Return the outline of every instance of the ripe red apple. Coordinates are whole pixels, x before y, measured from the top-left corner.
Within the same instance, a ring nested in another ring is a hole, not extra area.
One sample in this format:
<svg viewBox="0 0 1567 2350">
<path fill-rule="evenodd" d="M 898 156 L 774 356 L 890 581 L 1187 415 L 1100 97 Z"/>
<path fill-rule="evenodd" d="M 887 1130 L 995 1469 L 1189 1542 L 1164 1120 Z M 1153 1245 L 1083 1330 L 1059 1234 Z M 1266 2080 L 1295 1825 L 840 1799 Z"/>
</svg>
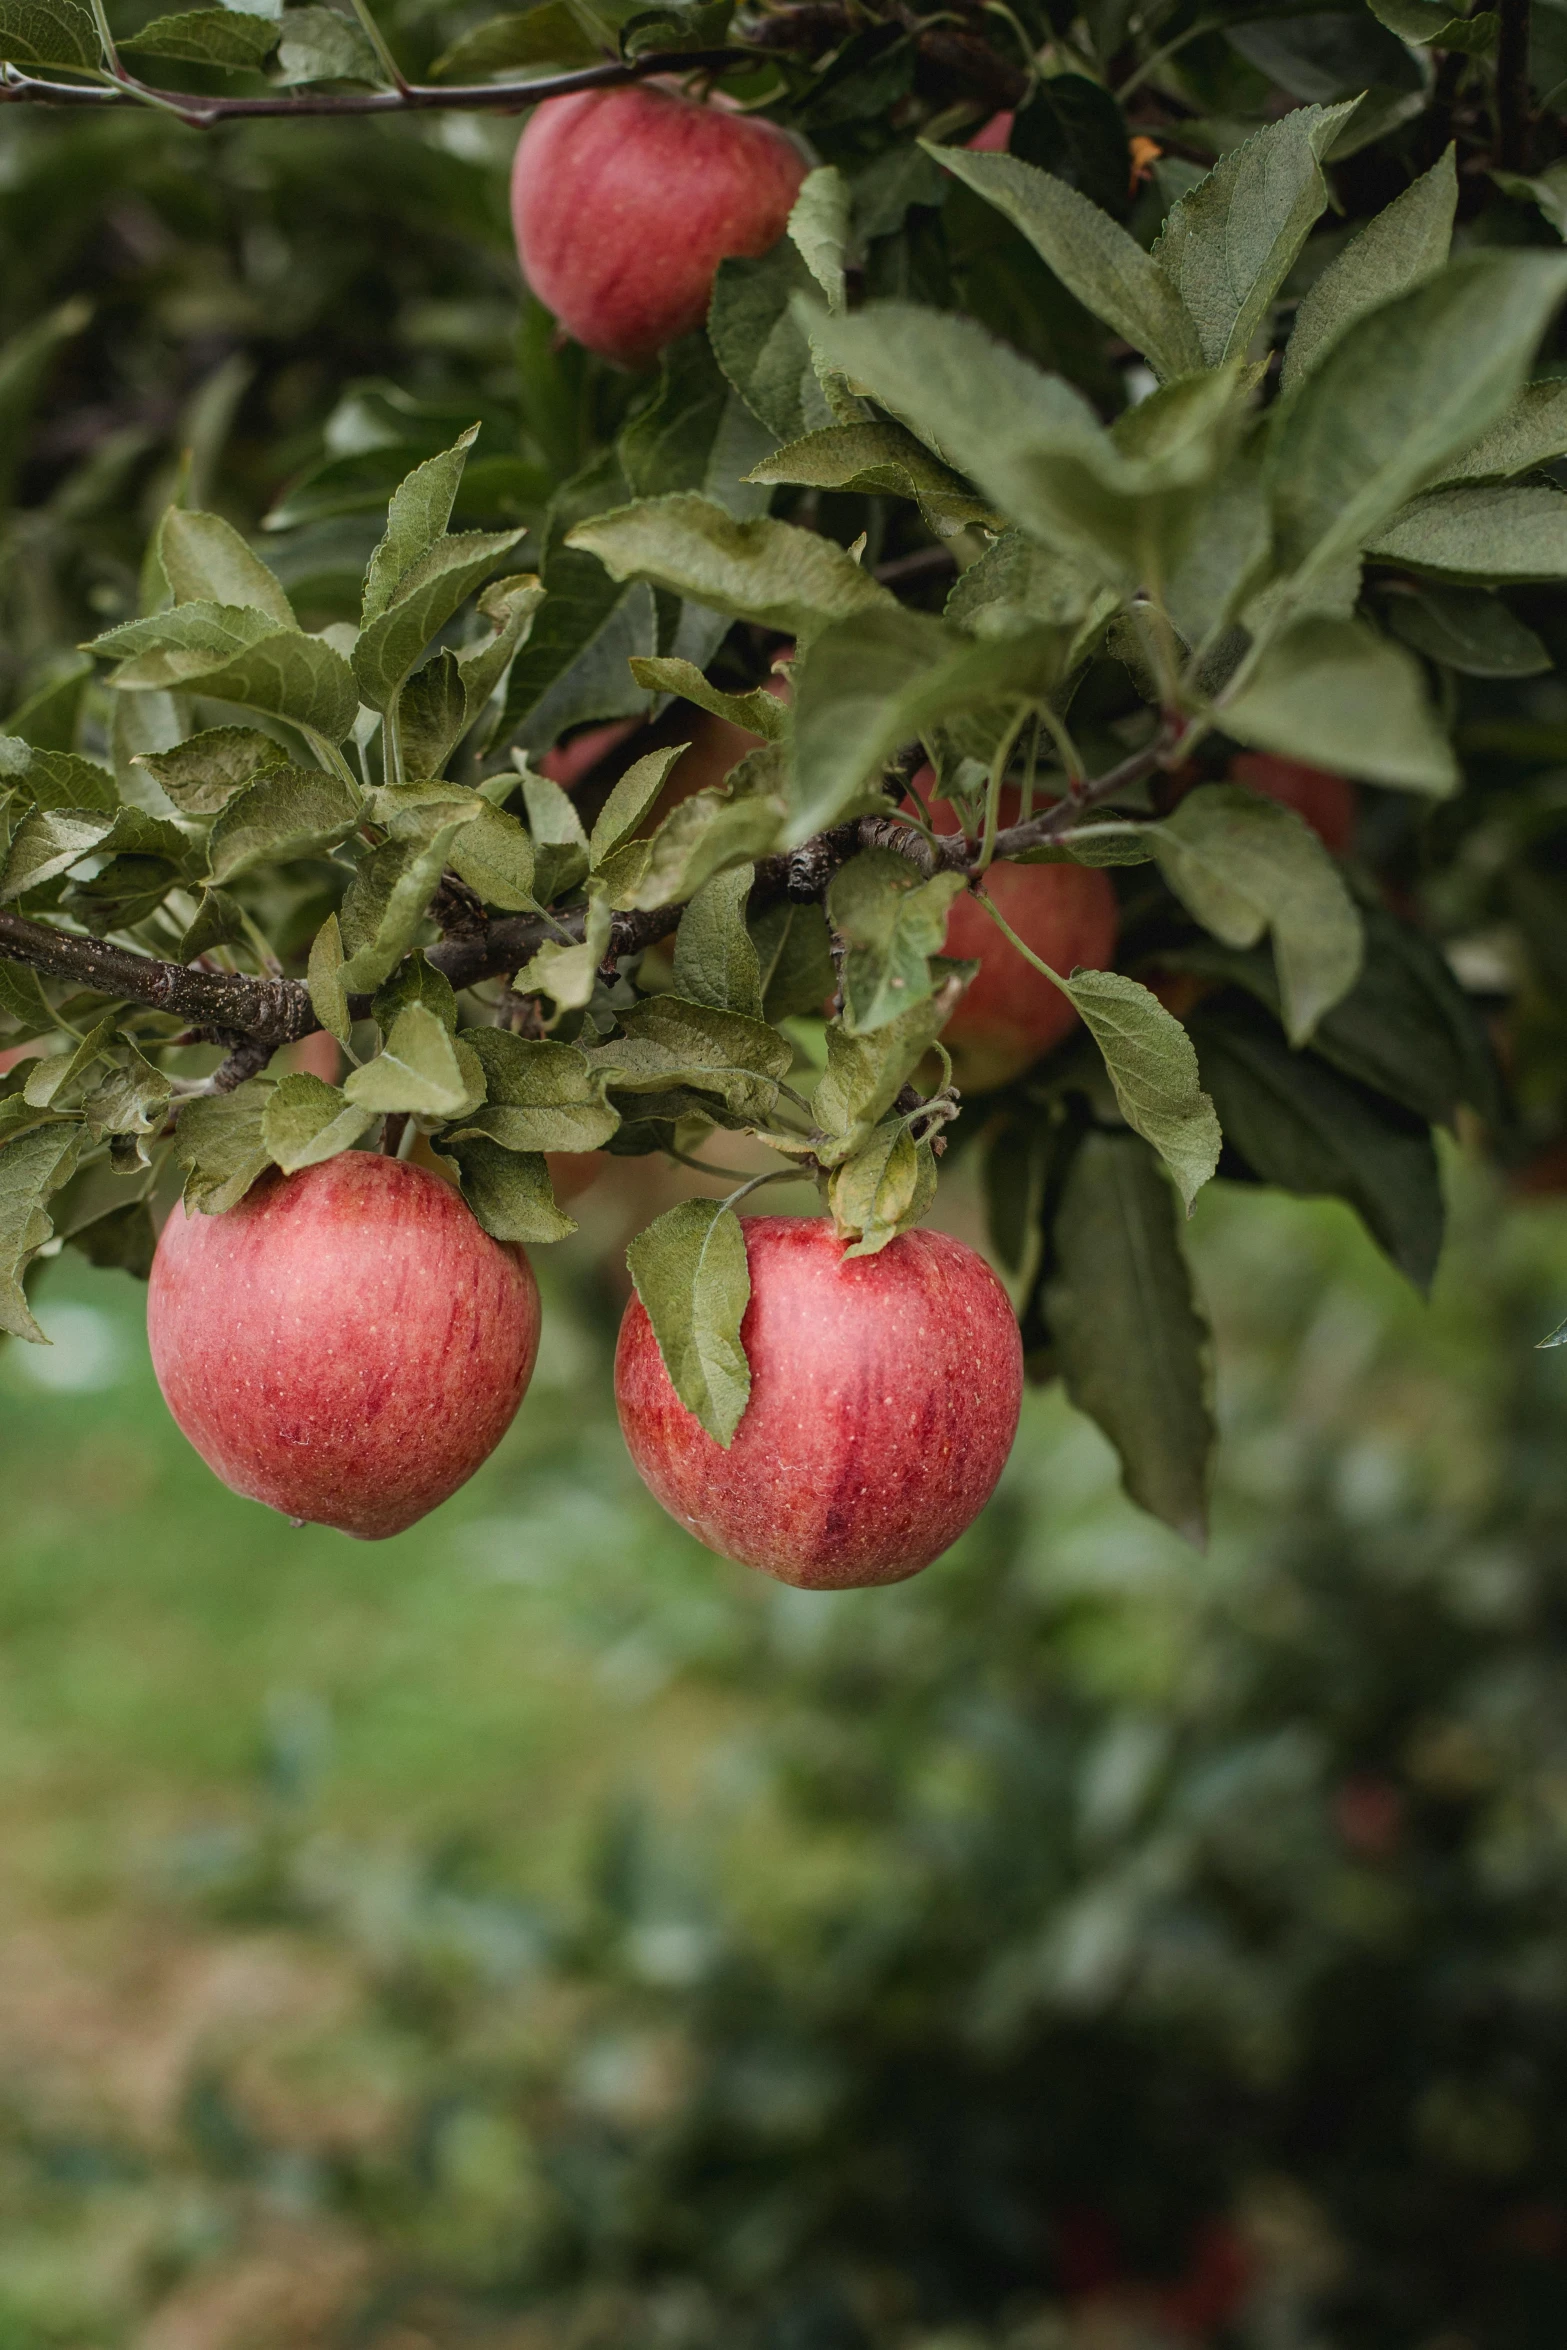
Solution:
<svg viewBox="0 0 1567 2350">
<path fill-rule="evenodd" d="M 627 366 L 646 364 L 671 342 L 703 323 L 717 264 L 727 256 L 760 256 L 780 238 L 809 165 L 791 139 L 767 122 L 645 84 L 550 98 L 535 109 L 518 145 L 512 177 L 512 211 L 519 258 L 528 286 L 581 344 Z"/>
<path fill-rule="evenodd" d="M 1006 940 L 971 893 L 954 900 L 943 948 L 948 956 L 980 959 L 981 968 L 942 1033 L 963 1090 L 985 1092 L 1015 1077 L 1068 1034 L 1079 1018 L 1071 1002 Z M 1002 861 L 990 867 L 985 890 L 1017 936 L 1063 977 L 1079 966 L 1104 969 L 1113 962 L 1119 918 L 1114 888 L 1104 870 L 1067 864 L 1026 866 Z M 949 803 L 929 798 L 935 779 L 927 766 L 914 779 L 940 833 L 958 830 L 958 817 Z M 1017 793 L 1003 794 L 1002 823 L 1016 822 L 1020 807 Z"/>
<path fill-rule="evenodd" d="M 980 126 L 965 144 L 970 151 L 983 152 L 1007 152 L 1015 120 L 1015 110 L 1005 110 L 996 113 Z"/>
<path fill-rule="evenodd" d="M 640 1299 L 628 1302 L 617 1348 L 615 1386 L 621 1425 L 634 1465 L 661 1505 L 711 1548 L 801 1588 L 830 1589 L 897 1582 L 922 1569 L 950 1546 L 989 1500 L 1016 1432 L 1022 1388 L 1022 1353 L 1016 1321 L 1002 1285 L 976 1252 L 947 1234 L 919 1230 L 902 1234 L 876 1256 L 850 1259 L 828 1220 L 785 1216 L 742 1219 L 752 1290 L 740 1334 L 751 1367 L 751 1397 L 728 1450 L 707 1433 L 676 1396 Z"/>
<path fill-rule="evenodd" d="M 1335 857 L 1347 854 L 1353 842 L 1357 817 L 1355 787 L 1343 776 L 1265 753 L 1246 752 L 1231 759 L 1229 780 L 1293 809 L 1310 825 Z"/>
<path fill-rule="evenodd" d="M 149 1284 L 148 1331 L 155 1371 L 173 1418 L 207 1463 L 230 1488 L 287 1514 L 372 1540 L 402 1531 L 451 1495 L 487 1457 L 508 1427 L 526 1389 L 537 1350 L 541 1312 L 533 1273 L 521 1250 L 492 1241 L 454 1190 L 421 1169 L 356 1149 L 289 1177 L 266 1175 L 227 1213 L 189 1215 L 177 1205 L 161 1236 Z"/>
</svg>

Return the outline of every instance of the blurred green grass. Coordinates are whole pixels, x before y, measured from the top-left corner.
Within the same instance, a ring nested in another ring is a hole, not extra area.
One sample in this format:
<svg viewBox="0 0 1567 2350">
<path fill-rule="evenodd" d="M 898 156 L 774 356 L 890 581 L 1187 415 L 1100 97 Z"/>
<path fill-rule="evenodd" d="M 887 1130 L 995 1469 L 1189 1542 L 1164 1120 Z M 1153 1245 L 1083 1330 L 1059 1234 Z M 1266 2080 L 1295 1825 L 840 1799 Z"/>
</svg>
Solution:
<svg viewBox="0 0 1567 2350">
<path fill-rule="evenodd" d="M 1435 2277 L 1450 2242 L 1485 2264 L 1554 2163 L 1554 1933 L 1567 1878 L 1567 1685 L 1558 1593 L 1567 1556 L 1567 1354 L 1532 1351 L 1567 1306 L 1567 1208 L 1512 1205 L 1454 1155 L 1454 1236 L 1429 1308 L 1384 1265 L 1343 1210 L 1215 1186 L 1191 1227 L 1199 1276 L 1218 1325 L 1224 1438 L 1213 1547 L 1201 1558 L 1123 1501 L 1108 1446 L 1054 1389 L 1033 1394 L 997 1501 L 946 1562 L 886 1593 L 800 1595 L 708 1556 L 655 1508 L 629 1469 L 613 1418 L 603 1229 L 538 1260 L 547 1313 L 539 1373 L 509 1437 L 469 1487 L 422 1525 L 383 1545 L 290 1526 L 219 1487 L 166 1418 L 146 1359 L 141 1289 L 62 1259 L 46 1268 L 37 1310 L 56 1347 L 0 1355 L 0 2345 L 10 2350 L 270 2350 L 271 2344 L 527 2350 L 842 2350 L 926 2342 L 924 2304 L 1011 2350 L 1162 2350 L 1198 2339 L 1283 2350 L 1418 2344 L 1393 2318 L 1460 2293 Z M 1050 2272 L 1006 2211 L 1038 2160 L 1035 2201 L 1102 2196 L 1153 2276 L 1181 2272 L 1188 2232 L 1240 2193 L 1268 2255 L 1256 2331 L 1171 2330 L 1146 2292 L 1005 2313 L 1005 2277 Z M 1317 2330 L 1309 2292 L 1348 2276 L 1363 2301 L 1359 2331 Z M 1529 2315 L 1473 2342 L 1521 2350 L 1554 2343 Z M 1327 2097 L 1334 2129 L 1296 2141 L 1295 2097 Z M 959 1176 L 943 1212 L 972 1238 L 976 1207 Z M 964 2209 L 923 2198 L 958 2158 Z"/>
</svg>

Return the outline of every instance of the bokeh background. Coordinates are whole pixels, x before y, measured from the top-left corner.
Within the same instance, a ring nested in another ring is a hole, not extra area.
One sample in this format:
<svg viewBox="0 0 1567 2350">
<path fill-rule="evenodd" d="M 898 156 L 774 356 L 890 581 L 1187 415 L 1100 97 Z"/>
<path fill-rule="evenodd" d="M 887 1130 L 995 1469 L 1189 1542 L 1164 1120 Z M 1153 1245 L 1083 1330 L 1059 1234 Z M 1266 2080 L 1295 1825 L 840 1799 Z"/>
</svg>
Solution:
<svg viewBox="0 0 1567 2350">
<path fill-rule="evenodd" d="M 665 1202 L 641 1170 L 615 1170 L 581 1201 L 581 1236 L 539 1259 L 548 1313 L 540 1370 L 511 1436 L 466 1491 L 411 1534 L 375 1547 L 288 1527 L 218 1488 L 163 1415 L 146 1357 L 142 1291 L 69 1255 L 45 1267 L 35 1302 L 55 1345 L 0 1358 L 0 2350 L 459 2350 L 1557 2350 L 1567 2301 L 1567 1360 L 1535 1346 L 1567 1309 L 1567 1207 L 1508 1195 L 1455 1145 L 1446 1163 L 1454 1230 L 1429 1308 L 1380 1260 L 1346 1211 L 1215 1184 L 1192 1225 L 1197 1272 L 1217 1326 L 1224 1444 L 1213 1547 L 1201 1558 L 1122 1500 L 1108 1447 L 1052 1390 L 1034 1392 L 998 1499 L 956 1552 L 911 1585 L 871 1595 L 795 1595 L 700 1552 L 642 1494 L 615 1432 L 608 1373 L 627 1233 Z M 478 415 L 487 425 L 469 480 L 486 513 L 534 517 L 627 390 L 560 351 L 516 282 L 503 201 L 514 124 L 456 116 L 415 126 L 266 124 L 204 138 L 137 114 L 91 119 L 9 110 L 0 127 L 0 695 L 8 709 L 64 673 L 63 648 L 133 608 L 143 541 L 187 454 L 194 497 L 258 527 L 312 626 L 345 616 L 391 480 Z M 408 0 L 382 17 L 416 71 L 452 16 Z M 940 1213 L 972 1239 L 982 1222 L 961 1166 Z"/>
</svg>

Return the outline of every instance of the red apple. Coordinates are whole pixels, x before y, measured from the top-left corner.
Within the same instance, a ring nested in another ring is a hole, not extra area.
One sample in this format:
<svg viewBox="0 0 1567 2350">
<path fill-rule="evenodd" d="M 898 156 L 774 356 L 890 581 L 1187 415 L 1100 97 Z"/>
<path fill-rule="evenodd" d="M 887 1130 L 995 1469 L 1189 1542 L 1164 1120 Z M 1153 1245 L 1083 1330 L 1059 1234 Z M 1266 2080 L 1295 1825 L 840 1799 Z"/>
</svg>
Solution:
<svg viewBox="0 0 1567 2350">
<path fill-rule="evenodd" d="M 567 790 L 573 789 L 615 748 L 638 729 L 640 720 L 626 719 L 586 727 L 571 736 L 567 742 L 557 745 L 533 762 L 538 772 Z"/>
<path fill-rule="evenodd" d="M 317 1030 L 285 1047 L 279 1066 L 283 1074 L 303 1073 L 314 1076 L 327 1084 L 337 1085 L 342 1077 L 341 1051 L 337 1039 L 325 1030 Z"/>
<path fill-rule="evenodd" d="M 1241 753 L 1231 761 L 1228 779 L 1297 811 L 1335 857 L 1347 854 L 1353 842 L 1357 816 L 1355 787 L 1343 776 L 1265 753 Z"/>
<path fill-rule="evenodd" d="M 826 1219 L 784 1217 L 742 1218 L 752 1287 L 741 1333 L 753 1380 L 749 1402 L 728 1450 L 707 1433 L 674 1393 L 645 1309 L 635 1295 L 625 1308 L 614 1380 L 622 1430 L 637 1470 L 663 1507 L 711 1548 L 801 1588 L 830 1589 L 897 1582 L 922 1569 L 951 1545 L 992 1495 L 1017 1428 L 1022 1386 L 1022 1353 L 1015 1317 L 1000 1282 L 974 1250 L 946 1234 L 906 1232 L 873 1257 L 852 1259 Z"/>
<path fill-rule="evenodd" d="M 1004 110 L 992 115 L 971 137 L 965 144 L 970 151 L 985 152 L 1007 152 L 1015 120 L 1015 110 Z"/>
<path fill-rule="evenodd" d="M 591 350 L 629 366 L 646 364 L 675 339 L 703 323 L 717 264 L 727 256 L 760 256 L 780 238 L 809 165 L 792 140 L 771 124 L 647 84 L 551 98 L 535 108 L 517 149 L 512 178 L 512 212 L 520 264 L 529 286 L 575 338 Z"/>
<path fill-rule="evenodd" d="M 1069 999 L 1007 941 L 971 893 L 953 902 L 943 950 L 948 956 L 980 959 L 981 968 L 942 1033 L 961 1088 L 983 1092 L 1009 1081 L 1068 1034 L 1079 1018 Z M 1113 962 L 1119 917 L 1114 889 L 1104 870 L 1068 864 L 1022 865 L 1001 861 L 988 870 L 984 888 L 1008 924 L 1031 949 L 1065 977 L 1076 967 L 1105 968 Z M 930 799 L 935 778 L 927 766 L 915 779 L 939 832 L 956 832 L 959 819 L 949 803 Z M 1003 794 L 1002 822 L 1016 821 L 1020 805 L 1016 792 Z"/>
<path fill-rule="evenodd" d="M 539 1293 L 524 1253 L 489 1238 L 454 1189 L 418 1168 L 357 1149 L 289 1177 L 268 1174 L 227 1213 L 189 1215 L 177 1205 L 161 1235 L 149 1285 L 148 1330 L 155 1371 L 173 1418 L 211 1468 L 231 1488 L 291 1516 L 373 1540 L 402 1531 L 450 1496 L 494 1449 L 516 1412 L 533 1368 L 540 1325 Z"/>
</svg>

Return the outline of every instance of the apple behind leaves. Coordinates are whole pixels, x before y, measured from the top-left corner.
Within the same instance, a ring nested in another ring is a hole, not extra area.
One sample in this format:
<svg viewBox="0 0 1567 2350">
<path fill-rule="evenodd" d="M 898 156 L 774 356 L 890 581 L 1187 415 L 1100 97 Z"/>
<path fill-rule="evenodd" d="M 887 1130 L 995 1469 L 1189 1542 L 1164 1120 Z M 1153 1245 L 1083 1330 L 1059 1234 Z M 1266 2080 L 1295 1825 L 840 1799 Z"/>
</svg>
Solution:
<svg viewBox="0 0 1567 2350">
<path fill-rule="evenodd" d="M 761 255 L 781 237 L 808 166 L 799 148 L 774 125 L 643 85 L 555 97 L 537 106 L 518 144 L 512 178 L 512 214 L 521 269 L 531 289 L 569 332 L 589 349 L 627 366 L 642 365 L 705 319 L 714 275 L 723 257 Z"/>
<path fill-rule="evenodd" d="M 149 1284 L 148 1329 L 154 1367 L 170 1412 L 203 1459 L 230 1488 L 292 1516 L 373 1540 L 402 1531 L 451 1495 L 489 1455 L 509 1426 L 528 1384 L 538 1346 L 540 1311 L 535 1279 L 522 1251 L 491 1240 L 452 1187 L 417 1168 L 368 1151 L 353 1150 L 289 1177 L 266 1175 L 227 1213 L 191 1216 L 177 1205 L 161 1236 Z"/>
<path fill-rule="evenodd" d="M 1229 780 L 1294 810 L 1315 831 L 1333 856 L 1345 856 L 1352 844 L 1358 818 L 1355 786 L 1343 776 L 1266 753 L 1241 753 L 1230 762 Z"/>
<path fill-rule="evenodd" d="M 663 1507 L 711 1548 L 801 1588 L 832 1589 L 897 1582 L 920 1570 L 953 1544 L 991 1496 L 1016 1432 L 1022 1391 L 1022 1353 L 1016 1321 L 1003 1287 L 981 1257 L 954 1237 L 922 1230 L 906 1232 L 873 1257 L 851 1258 L 826 1219 L 783 1216 L 742 1219 L 752 1291 L 740 1333 L 751 1370 L 751 1395 L 730 1448 L 723 1448 L 680 1401 L 665 1368 L 648 1315 L 635 1295 L 626 1308 L 617 1349 L 615 1386 L 621 1424 L 635 1467 Z"/>
<path fill-rule="evenodd" d="M 980 959 L 981 967 L 943 1031 L 942 1040 L 953 1057 L 955 1079 L 965 1091 L 983 1092 L 1008 1082 L 1063 1039 L 1079 1018 L 1070 1000 L 1013 948 L 970 892 L 956 899 L 950 911 L 943 952 L 951 957 Z M 1108 968 L 1114 961 L 1119 912 L 1113 886 L 1104 870 L 1069 864 L 1023 865 L 998 861 L 986 875 L 985 888 L 1001 915 L 1028 947 L 1065 978 L 1075 967 Z M 914 779 L 939 832 L 955 832 L 959 821 L 950 803 L 929 799 L 935 780 L 928 766 Z M 1021 808 L 1017 792 L 1003 794 L 1002 824 L 1016 821 Z"/>
</svg>

